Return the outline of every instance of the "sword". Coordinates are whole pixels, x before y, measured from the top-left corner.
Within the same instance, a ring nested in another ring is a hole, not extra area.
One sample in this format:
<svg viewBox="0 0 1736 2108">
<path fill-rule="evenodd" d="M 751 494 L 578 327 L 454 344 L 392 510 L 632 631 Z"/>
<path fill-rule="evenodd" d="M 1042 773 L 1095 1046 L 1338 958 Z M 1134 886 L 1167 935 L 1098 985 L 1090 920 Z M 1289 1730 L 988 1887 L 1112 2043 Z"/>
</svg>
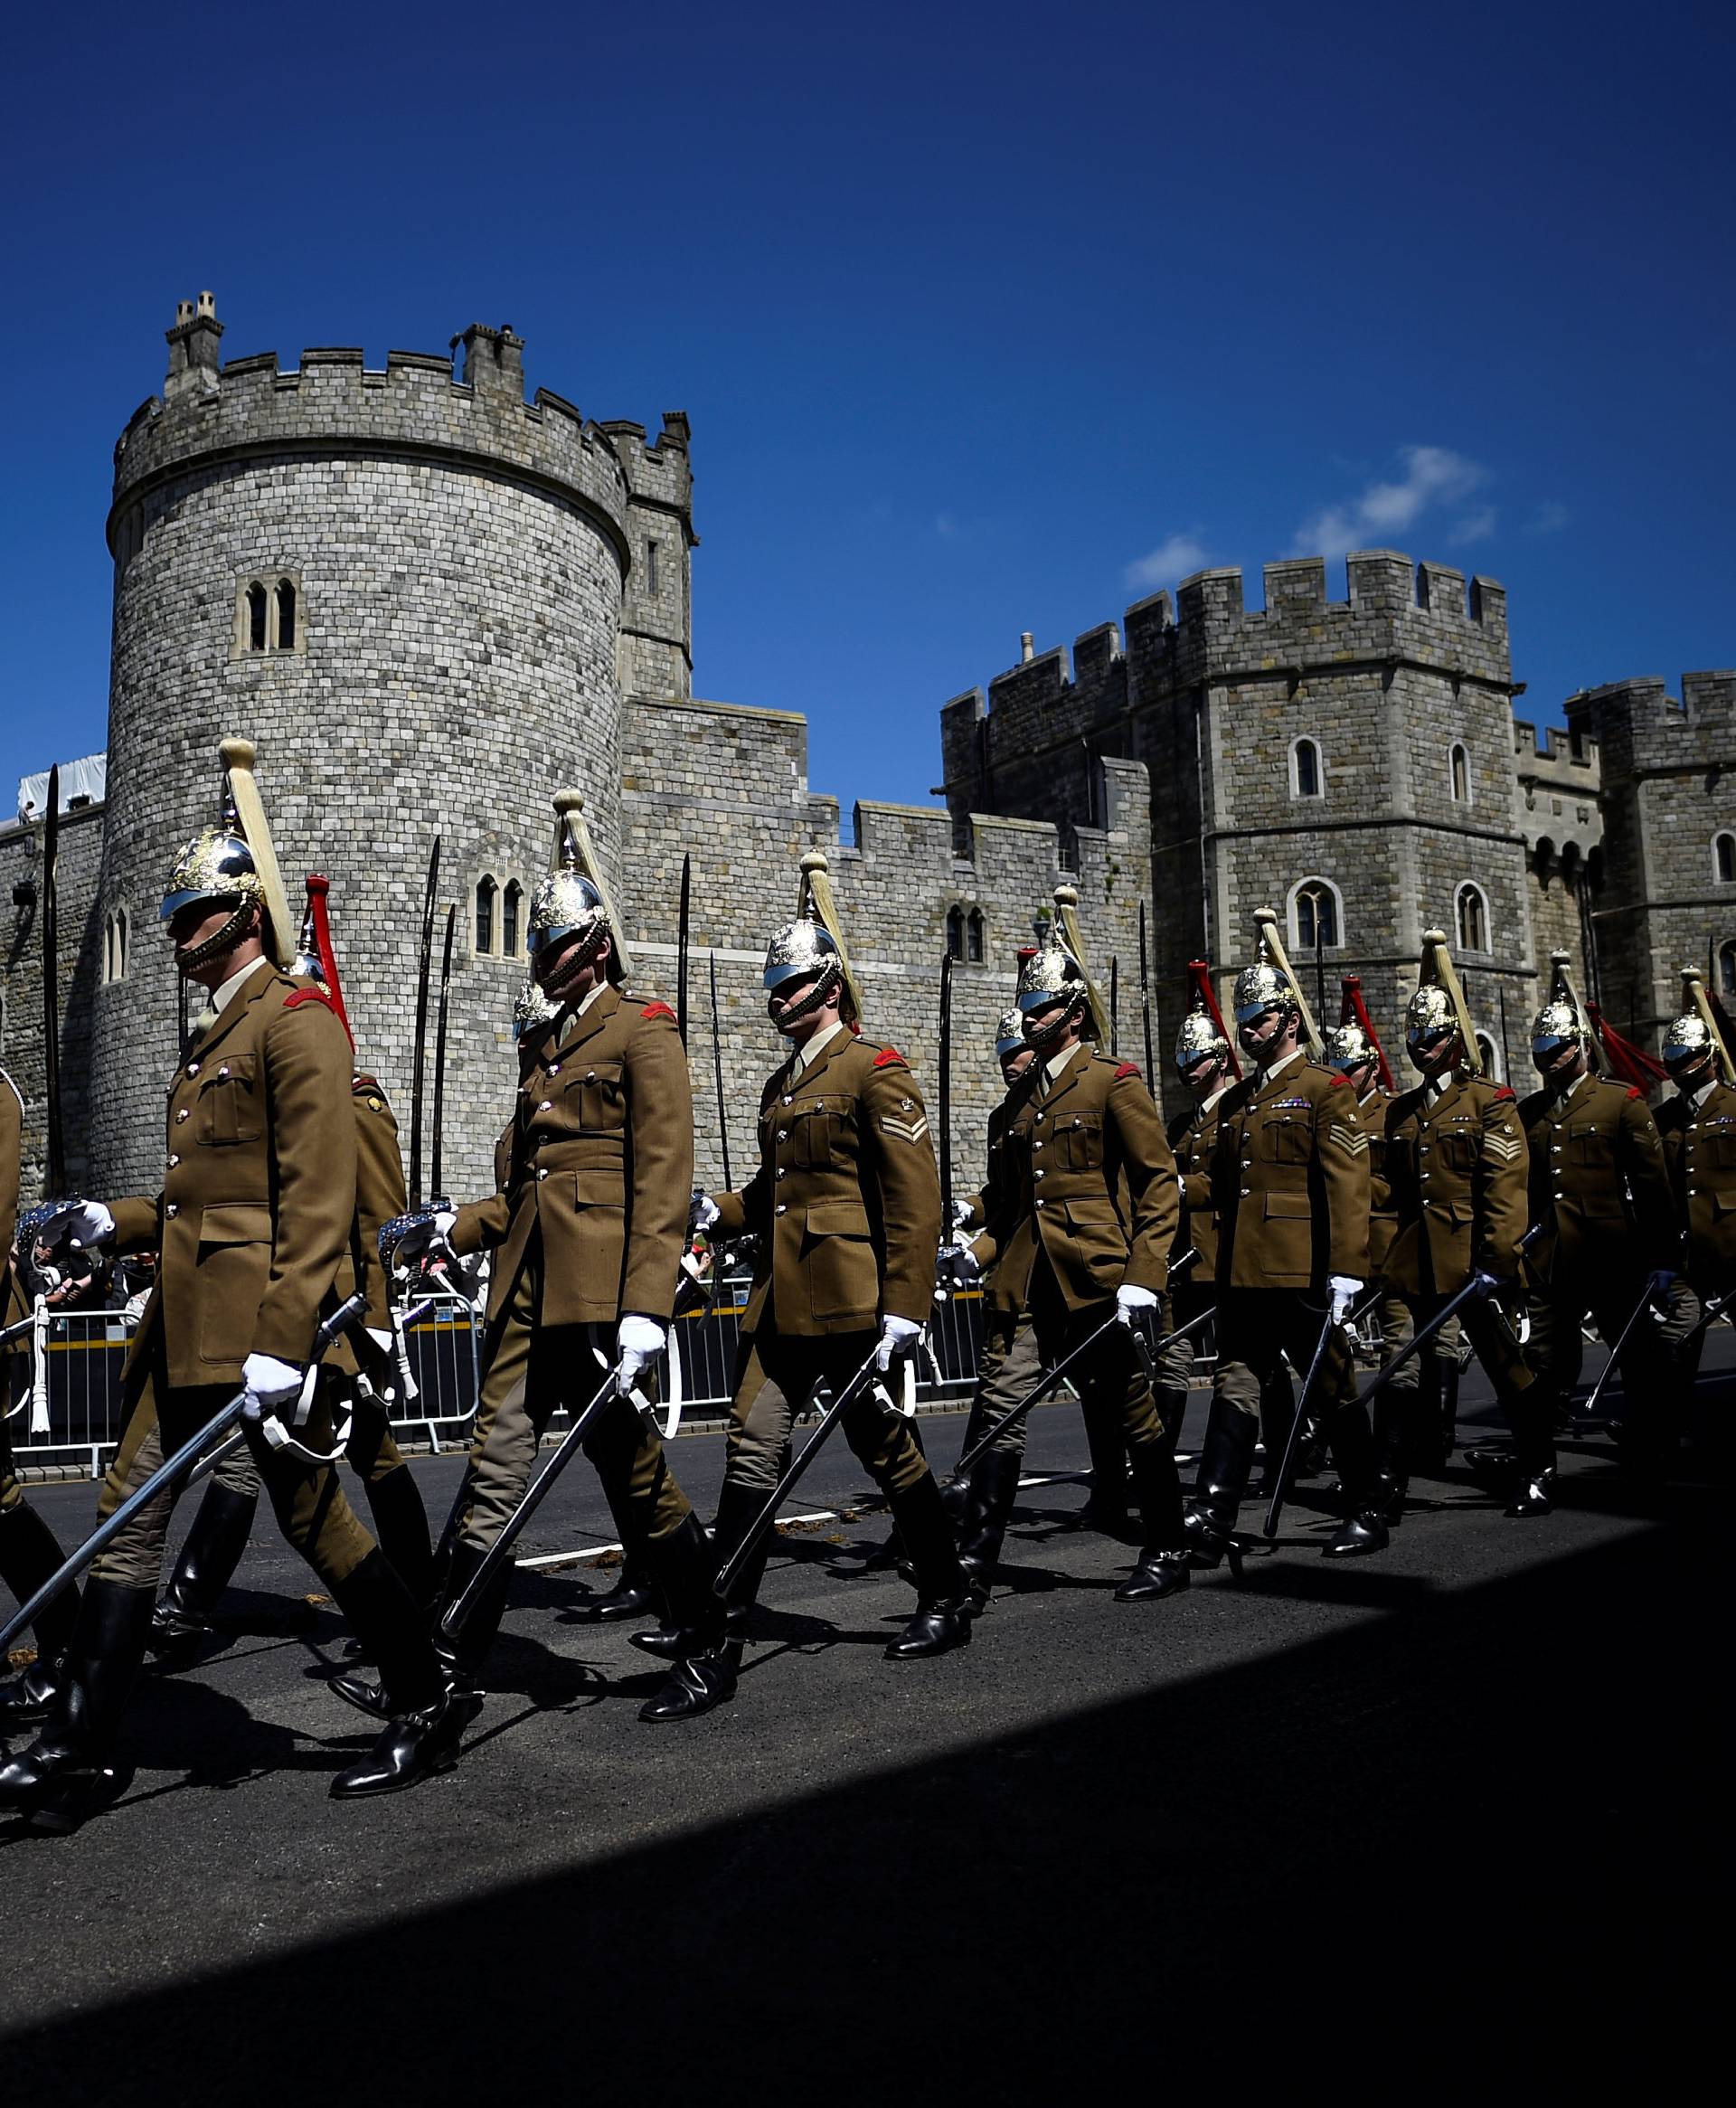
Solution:
<svg viewBox="0 0 1736 2108">
<path fill-rule="evenodd" d="M 1732 1290 L 1703 1307 L 1702 1316 L 1676 1345 L 1674 1351 L 1678 1356 L 1708 1330 L 1712 1324 L 1727 1312 L 1736 1301 L 1736 1290 Z"/>
<path fill-rule="evenodd" d="M 1611 1374 L 1616 1368 L 1634 1328 L 1652 1302 L 1658 1284 L 1658 1274 L 1654 1271 L 1647 1275 L 1640 1297 L 1626 1323 L 1587 1401 L 1582 1417 L 1592 1418 Z"/>
<path fill-rule="evenodd" d="M 949 949 L 941 961 L 939 1010 L 939 1054 L 938 1109 L 939 1128 L 939 1170 L 942 1203 L 942 1220 L 948 1236 L 952 1234 L 953 1168 L 950 1112 L 951 1104 L 950 1074 L 953 958 Z"/>
<path fill-rule="evenodd" d="M 689 964 L 691 856 L 689 853 L 684 855 L 679 901 L 677 943 L 677 1028 L 684 1048 L 687 1043 L 688 1030 L 688 968 Z"/>
<path fill-rule="evenodd" d="M 718 1114 L 723 1187 L 726 1192 L 733 1191 L 728 1137 L 714 950 L 709 952 L 709 965 L 713 1067 Z"/>
<path fill-rule="evenodd" d="M 135 1517 L 195 1461 L 207 1443 L 224 1435 L 243 1413 L 249 1395 L 244 1388 L 160 1466 L 127 1498 L 20 1608 L 0 1635 L 0 1656 L 90 1565 Z M 317 1329 L 310 1360 L 316 1363 L 338 1336 L 361 1319 L 365 1310 L 365 1298 L 359 1292 L 345 1300 Z"/>
<path fill-rule="evenodd" d="M 1332 1337 L 1336 1329 L 1329 1308 L 1303 1385 L 1263 1527 L 1263 1536 L 1269 1541 L 1276 1536 L 1278 1521 L 1307 1439 L 1307 1405 L 1323 1368 Z M 1363 1313 L 1379 1300 L 1380 1289 L 1370 1291 L 1343 1321 L 1345 1328 L 1353 1328 Z"/>
<path fill-rule="evenodd" d="M 1466 1283 L 1377 1374 L 1372 1384 L 1361 1394 L 1361 1403 L 1368 1404 L 1406 1363 L 1462 1309 L 1473 1300 L 1486 1300 L 1504 1284 L 1495 1276 L 1482 1271 L 1475 1271 Z M 1516 1254 L 1522 1258 L 1548 1225 L 1543 1221 L 1531 1225 L 1520 1241 Z"/>
<path fill-rule="evenodd" d="M 43 875 L 42 893 L 45 1117 L 45 1192 L 58 1196 L 66 1190 L 66 1166 L 61 1102 L 57 874 L 60 791 L 59 763 L 50 769 L 43 840 Z"/>
<path fill-rule="evenodd" d="M 778 1511 L 850 1405 L 878 1372 L 876 1347 L 839 1391 L 802 1450 L 792 1460 L 743 1538 L 718 1572 L 712 1592 L 720 1598 L 725 1597 L 739 1570 L 775 1522 Z"/>
<path fill-rule="evenodd" d="M 449 904 L 446 925 L 437 1016 L 433 1095 L 430 1193 L 437 1196 L 443 1194 L 442 1169 L 446 1056 L 452 958 L 457 906 Z"/>
<path fill-rule="evenodd" d="M 412 1058 L 410 1197 L 412 1207 L 423 1203 L 422 1166 L 423 1071 L 425 1063 L 428 1005 L 435 904 L 441 837 L 435 836 L 427 874 L 420 938 L 419 978 Z"/>
<path fill-rule="evenodd" d="M 34 1328 L 35 1319 L 31 1316 L 0 1330 L 0 1350 L 9 1346 L 15 1340 L 23 1338 Z"/>
<path fill-rule="evenodd" d="M 598 1391 L 574 1419 L 566 1436 L 524 1494 L 484 1556 L 467 1587 L 441 1618 L 441 1630 L 449 1637 L 457 1637 L 483 1591 L 508 1555 L 514 1544 L 580 1446 L 593 1419 L 616 1395 L 629 1397 L 638 1410 L 649 1411 L 648 1403 L 635 1390 L 621 1389 L 621 1365 L 618 1362 L 608 1373 Z"/>
<path fill-rule="evenodd" d="M 1109 985 L 1109 1017 L 1110 1054 L 1112 1058 L 1118 1058 L 1118 956 L 1112 955 L 1110 962 Z"/>
<path fill-rule="evenodd" d="M 1146 1081 L 1154 1092 L 1157 1088 L 1156 1073 L 1153 1063 L 1153 1035 L 1148 969 L 1146 903 L 1142 897 L 1139 905 L 1139 973 L 1146 1071 Z"/>
</svg>

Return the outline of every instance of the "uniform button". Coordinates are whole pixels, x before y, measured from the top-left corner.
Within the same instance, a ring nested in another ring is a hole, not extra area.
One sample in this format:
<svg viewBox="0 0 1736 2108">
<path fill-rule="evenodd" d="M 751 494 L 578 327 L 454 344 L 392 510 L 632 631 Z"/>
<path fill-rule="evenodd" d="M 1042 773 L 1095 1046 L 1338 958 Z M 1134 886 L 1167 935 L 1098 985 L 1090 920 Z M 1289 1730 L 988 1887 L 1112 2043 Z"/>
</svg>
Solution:
<svg viewBox="0 0 1736 2108">
<path fill-rule="evenodd" d="M 182 1108 L 175 1113 L 175 1119 L 177 1123 L 184 1122 L 189 1118 L 189 1109 Z"/>
<path fill-rule="evenodd" d="M 1692 1198 L 1697 1196 L 1697 1189 L 1690 1188 L 1687 1191 L 1687 1197 Z"/>
<path fill-rule="evenodd" d="M 594 1082 L 597 1079 L 594 1069 L 587 1073 L 585 1080 L 588 1082 Z"/>
<path fill-rule="evenodd" d="M 1032 1144 L 1033 1151 L 1042 1149 L 1044 1146 L 1043 1140 L 1038 1139 Z"/>
<path fill-rule="evenodd" d="M 788 1138 L 788 1130 L 780 1130 L 777 1131 L 776 1139 L 780 1143 L 787 1141 Z"/>
<path fill-rule="evenodd" d="M 545 1180 L 549 1174 L 546 1167 L 539 1167 L 536 1174 L 537 1179 L 541 1181 Z"/>
<path fill-rule="evenodd" d="M 181 1161 L 180 1155 L 172 1152 L 167 1158 L 168 1168 L 173 1169 L 177 1167 Z"/>
<path fill-rule="evenodd" d="M 1043 1121 L 1045 1116 L 1043 1112 L 1039 1111 L 1034 1115 L 1035 1123 L 1040 1124 Z"/>
<path fill-rule="evenodd" d="M 778 1204 L 775 1210 L 776 1215 L 782 1216 L 788 1213 L 787 1204 Z"/>
<path fill-rule="evenodd" d="M 782 1099 L 782 1102 L 786 1107 L 793 1103 L 793 1096 L 789 1095 L 785 1095 Z"/>
<path fill-rule="evenodd" d="M 561 1063 L 553 1063 L 549 1065 L 547 1072 L 549 1075 L 558 1075 L 561 1072 Z"/>
<path fill-rule="evenodd" d="M 1044 1171 L 1043 1167 L 1037 1167 L 1033 1173 L 1033 1177 L 1040 1180 L 1044 1175 Z"/>
<path fill-rule="evenodd" d="M 1559 1154 L 1562 1153 L 1562 1148 L 1561 1144 L 1552 1145 L 1552 1154 Z"/>
<path fill-rule="evenodd" d="M 544 1113 L 552 1109 L 552 1101 L 545 1100 L 539 1103 L 538 1111 Z"/>
<path fill-rule="evenodd" d="M 165 1208 L 165 1218 L 173 1219 L 177 1216 L 179 1212 L 178 1204 L 170 1203 Z"/>
<path fill-rule="evenodd" d="M 780 1180 L 786 1177 L 788 1167 L 778 1167 L 775 1172 L 775 1178 Z"/>
<path fill-rule="evenodd" d="M 189 1078 L 196 1077 L 200 1072 L 200 1063 L 196 1061 L 187 1063 L 186 1073 Z"/>
<path fill-rule="evenodd" d="M 1424 1143 L 1420 1146 L 1420 1153 L 1425 1154 L 1429 1153 L 1430 1145 Z"/>
<path fill-rule="evenodd" d="M 1040 1196 L 1034 1200 L 1034 1206 L 1040 1210 L 1043 1205 L 1045 1201 Z"/>
<path fill-rule="evenodd" d="M 229 1065 L 225 1064 L 220 1067 L 217 1073 L 220 1079 L 227 1079 L 231 1073 Z"/>
</svg>

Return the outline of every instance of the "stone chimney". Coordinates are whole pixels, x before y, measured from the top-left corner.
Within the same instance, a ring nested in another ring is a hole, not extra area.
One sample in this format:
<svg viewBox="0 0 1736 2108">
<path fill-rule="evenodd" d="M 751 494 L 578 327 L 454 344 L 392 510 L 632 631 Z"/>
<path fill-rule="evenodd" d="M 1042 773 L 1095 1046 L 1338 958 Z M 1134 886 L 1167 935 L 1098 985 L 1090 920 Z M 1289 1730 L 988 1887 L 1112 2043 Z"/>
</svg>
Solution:
<svg viewBox="0 0 1736 2108">
<path fill-rule="evenodd" d="M 224 328 L 216 316 L 213 292 L 201 291 L 196 303 L 184 299 L 178 302 L 175 326 L 165 334 L 170 351 L 170 363 L 165 387 L 165 400 L 173 400 L 181 394 L 202 392 L 216 383 L 221 364 L 220 342 Z"/>
</svg>

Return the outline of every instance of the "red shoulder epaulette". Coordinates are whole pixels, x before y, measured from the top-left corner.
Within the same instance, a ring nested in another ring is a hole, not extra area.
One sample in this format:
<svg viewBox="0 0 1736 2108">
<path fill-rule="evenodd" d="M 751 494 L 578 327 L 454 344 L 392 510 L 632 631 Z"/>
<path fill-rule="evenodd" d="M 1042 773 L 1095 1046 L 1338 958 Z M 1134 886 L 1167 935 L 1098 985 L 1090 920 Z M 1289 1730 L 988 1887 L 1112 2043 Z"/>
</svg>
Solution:
<svg viewBox="0 0 1736 2108">
<path fill-rule="evenodd" d="M 874 1058 L 873 1066 L 878 1069 L 894 1065 L 908 1065 L 900 1053 L 894 1047 L 887 1046 L 878 1053 Z"/>
<path fill-rule="evenodd" d="M 356 1073 L 353 1077 L 353 1092 L 370 1092 L 383 1094 L 380 1085 L 375 1078 L 364 1073 Z"/>
<path fill-rule="evenodd" d="M 655 1000 L 644 1007 L 641 1012 L 642 1016 L 648 1019 L 665 1016 L 673 1022 L 676 1022 L 676 1014 L 667 1003 L 660 1000 Z"/>
<path fill-rule="evenodd" d="M 1512 1089 L 1505 1084 L 1496 1085 L 1494 1095 L 1496 1101 L 1515 1101 L 1515 1094 Z"/>
<path fill-rule="evenodd" d="M 1630 1086 L 1628 1091 L 1627 1095 L 1629 1099 L 1644 1099 L 1646 1093 L 1637 1087 Z"/>
<path fill-rule="evenodd" d="M 285 997 L 283 1007 L 289 1009 L 295 1008 L 305 1003 L 312 1002 L 330 1009 L 334 1008 L 327 996 L 316 987 L 298 988 Z"/>
<path fill-rule="evenodd" d="M 1141 1073 L 1137 1065 L 1130 1062 L 1123 1062 L 1117 1067 L 1115 1080 L 1119 1081 L 1128 1077 L 1140 1078 Z"/>
<path fill-rule="evenodd" d="M 1350 1082 L 1349 1077 L 1340 1073 L 1334 1072 L 1331 1080 L 1331 1087 L 1347 1087 Z"/>
</svg>

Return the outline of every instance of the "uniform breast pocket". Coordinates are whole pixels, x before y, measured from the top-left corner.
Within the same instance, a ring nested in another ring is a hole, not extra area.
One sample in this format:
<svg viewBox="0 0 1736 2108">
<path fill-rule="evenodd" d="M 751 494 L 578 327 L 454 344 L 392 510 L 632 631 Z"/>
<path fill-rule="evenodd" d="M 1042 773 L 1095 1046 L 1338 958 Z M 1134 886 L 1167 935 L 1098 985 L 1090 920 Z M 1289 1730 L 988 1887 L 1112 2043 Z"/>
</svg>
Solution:
<svg viewBox="0 0 1736 2108">
<path fill-rule="evenodd" d="M 1568 1137 L 1568 1153 L 1571 1162 L 1587 1167 L 1608 1167 L 1614 1161 L 1610 1137 L 1593 1125 L 1570 1127 Z"/>
<path fill-rule="evenodd" d="M 819 1170 L 832 1164 L 841 1149 L 848 1147 L 855 1127 L 854 1099 L 838 1094 L 827 1094 L 793 1109 L 792 1157 L 797 1167 Z"/>
<path fill-rule="evenodd" d="M 1307 1163 L 1312 1152 L 1312 1124 L 1298 1119 L 1279 1117 L 1265 1120 L 1260 1130 L 1260 1154 L 1266 1162 L 1282 1165 L 1302 1165 Z"/>
<path fill-rule="evenodd" d="M 627 1102 L 622 1063 L 599 1061 L 577 1071 L 568 1084 L 564 1102 L 581 1132 L 620 1129 L 626 1122 Z"/>
<path fill-rule="evenodd" d="M 1439 1146 L 1442 1158 L 1447 1167 L 1458 1174 L 1469 1175 L 1475 1168 L 1477 1154 L 1477 1139 L 1468 1130 L 1448 1130 L 1439 1137 Z"/>
<path fill-rule="evenodd" d="M 1100 1167 L 1104 1160 L 1104 1144 L 1101 1115 L 1090 1112 L 1080 1112 L 1060 1118 L 1052 1132 L 1051 1146 L 1055 1149 L 1061 1165 L 1069 1168 L 1092 1169 Z"/>
<path fill-rule="evenodd" d="M 1736 1127 L 1711 1130 L 1708 1144 L 1702 1144 L 1703 1149 L 1709 1146 L 1712 1165 L 1721 1172 L 1736 1171 Z"/>
<path fill-rule="evenodd" d="M 201 1083 L 193 1125 L 195 1141 L 207 1146 L 231 1146 L 258 1140 L 263 1132 L 264 1114 L 255 1054 L 236 1054 L 209 1070 Z"/>
</svg>

